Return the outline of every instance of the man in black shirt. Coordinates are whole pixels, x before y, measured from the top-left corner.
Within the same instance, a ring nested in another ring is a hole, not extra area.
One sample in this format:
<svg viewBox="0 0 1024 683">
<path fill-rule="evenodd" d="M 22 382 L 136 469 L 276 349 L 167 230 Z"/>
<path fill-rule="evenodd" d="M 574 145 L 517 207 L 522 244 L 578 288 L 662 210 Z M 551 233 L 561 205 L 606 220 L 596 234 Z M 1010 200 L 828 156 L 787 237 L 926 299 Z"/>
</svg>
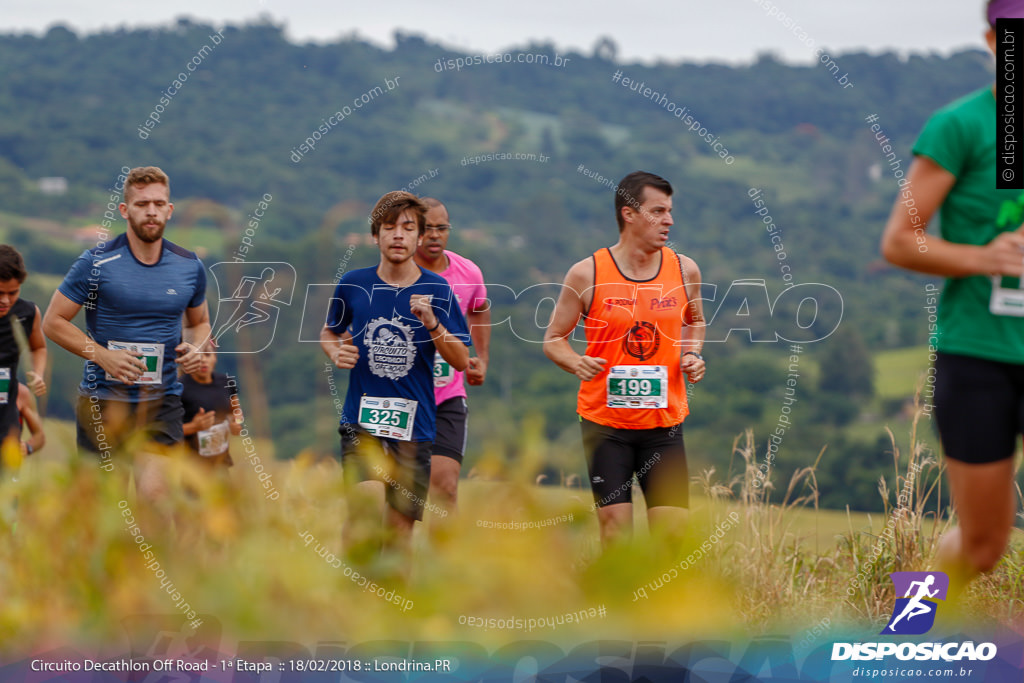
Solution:
<svg viewBox="0 0 1024 683">
<path fill-rule="evenodd" d="M 27 277 L 27 271 L 21 255 L 16 249 L 8 245 L 0 245 L 0 440 L 13 436 L 20 441 L 21 428 L 17 403 L 18 391 L 18 368 L 22 347 L 16 338 L 14 319 L 18 321 L 24 334 L 31 357 L 31 370 L 27 371 L 28 383 L 35 395 L 42 395 L 46 390 L 44 379 L 47 356 L 45 340 L 41 328 L 41 313 L 33 302 L 19 298 L 21 286 Z"/>
</svg>

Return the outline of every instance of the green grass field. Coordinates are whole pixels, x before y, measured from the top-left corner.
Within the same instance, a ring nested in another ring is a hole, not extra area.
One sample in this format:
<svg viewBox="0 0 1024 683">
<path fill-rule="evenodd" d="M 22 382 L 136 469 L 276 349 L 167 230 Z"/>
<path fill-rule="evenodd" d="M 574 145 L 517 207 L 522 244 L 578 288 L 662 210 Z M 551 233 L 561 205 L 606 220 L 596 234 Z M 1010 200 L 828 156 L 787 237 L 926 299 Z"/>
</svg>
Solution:
<svg viewBox="0 0 1024 683">
<path fill-rule="evenodd" d="M 877 397 L 885 399 L 912 397 L 918 386 L 922 381 L 929 366 L 927 345 L 879 352 L 874 356 L 875 370 L 875 392 Z"/>
</svg>

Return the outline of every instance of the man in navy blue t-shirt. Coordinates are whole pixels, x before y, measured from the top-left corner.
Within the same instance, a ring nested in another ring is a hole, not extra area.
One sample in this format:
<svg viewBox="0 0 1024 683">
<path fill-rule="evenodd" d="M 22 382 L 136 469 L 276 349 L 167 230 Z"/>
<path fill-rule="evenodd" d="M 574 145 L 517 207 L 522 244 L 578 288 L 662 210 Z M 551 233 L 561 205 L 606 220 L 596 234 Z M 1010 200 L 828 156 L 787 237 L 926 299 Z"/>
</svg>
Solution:
<svg viewBox="0 0 1024 683">
<path fill-rule="evenodd" d="M 470 340 L 466 323 L 447 280 L 418 266 L 412 258 L 424 234 L 426 206 L 411 193 L 398 191 L 385 194 L 376 204 L 371 219 L 371 234 L 380 251 L 380 264 L 344 274 L 338 282 L 321 335 L 321 347 L 337 368 L 352 370 L 340 425 L 342 458 L 346 482 L 352 486 L 349 504 L 350 516 L 344 532 L 347 549 L 359 560 L 367 551 L 374 554 L 379 540 L 379 512 L 386 502 L 388 529 L 403 550 L 408 549 L 414 522 L 422 519 L 430 478 L 431 445 L 435 435 L 435 406 L 432 368 L 436 351 L 457 371 L 468 366 Z"/>
<path fill-rule="evenodd" d="M 163 239 L 164 228 L 174 209 L 169 199 L 169 178 L 157 167 L 132 168 L 124 183 L 124 200 L 118 207 L 129 228 L 124 234 L 86 251 L 76 260 L 52 298 L 43 320 L 44 333 L 54 342 L 86 360 L 79 392 L 77 442 L 80 450 L 99 455 L 104 470 L 115 470 L 112 455 L 134 435 L 144 433 L 146 442 L 135 451 L 133 461 L 137 494 L 152 503 L 164 496 L 168 486 L 162 452 L 182 441 L 182 385 L 176 374 L 179 364 L 186 373 L 195 371 L 201 361 L 196 349 L 210 336 L 205 269 L 196 254 Z M 87 335 L 71 323 L 81 308 L 85 306 Z"/>
</svg>

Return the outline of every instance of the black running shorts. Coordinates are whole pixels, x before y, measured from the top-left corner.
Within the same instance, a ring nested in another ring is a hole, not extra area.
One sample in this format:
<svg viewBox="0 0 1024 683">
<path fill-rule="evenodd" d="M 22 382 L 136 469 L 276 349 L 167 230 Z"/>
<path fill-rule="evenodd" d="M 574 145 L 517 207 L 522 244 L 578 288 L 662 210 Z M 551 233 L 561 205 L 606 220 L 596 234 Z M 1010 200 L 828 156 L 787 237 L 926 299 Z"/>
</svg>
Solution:
<svg viewBox="0 0 1024 683">
<path fill-rule="evenodd" d="M 461 464 L 463 460 L 467 436 L 467 405 L 464 397 L 454 397 L 443 402 L 437 406 L 436 421 L 436 435 L 433 444 L 433 454 L 444 456 L 454 459 Z"/>
<path fill-rule="evenodd" d="M 338 429 L 341 436 L 341 455 L 344 480 L 348 486 L 365 481 L 379 481 L 385 484 L 385 500 L 390 507 L 415 520 L 422 520 L 430 481 L 431 441 L 403 441 L 379 438 L 354 425 L 343 425 Z"/>
<path fill-rule="evenodd" d="M 148 442 L 170 447 L 183 441 L 183 409 L 180 396 L 165 394 L 162 398 L 132 402 L 100 399 L 95 397 L 79 396 L 76 408 L 77 419 L 76 440 L 79 452 L 102 455 L 105 459 L 122 447 L 133 436 L 143 434 Z"/>
<path fill-rule="evenodd" d="M 591 485 L 596 507 L 631 502 L 632 482 L 635 474 L 645 497 L 647 507 L 667 506 L 688 508 L 688 491 L 689 485 L 682 424 L 671 427 L 633 430 L 608 427 L 581 418 L 583 442 Z"/>
<path fill-rule="evenodd" d="M 937 427 L 945 456 L 966 463 L 980 464 L 998 461 L 1013 457 L 1019 436 L 1024 432 L 1024 365 L 1013 364 L 954 354 L 939 352 L 934 367 L 935 380 L 934 407 Z"/>
</svg>

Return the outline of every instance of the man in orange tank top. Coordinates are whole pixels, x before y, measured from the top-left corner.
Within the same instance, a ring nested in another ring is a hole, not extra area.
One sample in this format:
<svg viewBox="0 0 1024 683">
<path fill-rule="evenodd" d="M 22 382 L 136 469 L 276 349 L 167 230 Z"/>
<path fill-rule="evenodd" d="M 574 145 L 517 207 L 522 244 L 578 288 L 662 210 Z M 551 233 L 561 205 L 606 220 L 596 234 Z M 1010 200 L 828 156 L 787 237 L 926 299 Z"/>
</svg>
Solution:
<svg viewBox="0 0 1024 683">
<path fill-rule="evenodd" d="M 616 189 L 615 208 L 619 231 L 618 243 L 574 264 L 568 272 L 545 337 L 544 350 L 549 359 L 580 379 L 578 407 L 589 474 L 604 547 L 632 535 L 632 482 L 635 475 L 644 495 L 653 536 L 677 538 L 684 529 L 688 504 L 688 480 L 682 424 L 689 411 L 684 378 L 698 383 L 706 372 L 701 352 L 705 331 L 700 295 L 700 272 L 695 261 L 666 247 L 672 222 L 672 186 L 658 175 L 638 171 L 625 176 Z M 583 356 L 573 350 L 568 337 L 583 319 L 588 345 Z"/>
</svg>

